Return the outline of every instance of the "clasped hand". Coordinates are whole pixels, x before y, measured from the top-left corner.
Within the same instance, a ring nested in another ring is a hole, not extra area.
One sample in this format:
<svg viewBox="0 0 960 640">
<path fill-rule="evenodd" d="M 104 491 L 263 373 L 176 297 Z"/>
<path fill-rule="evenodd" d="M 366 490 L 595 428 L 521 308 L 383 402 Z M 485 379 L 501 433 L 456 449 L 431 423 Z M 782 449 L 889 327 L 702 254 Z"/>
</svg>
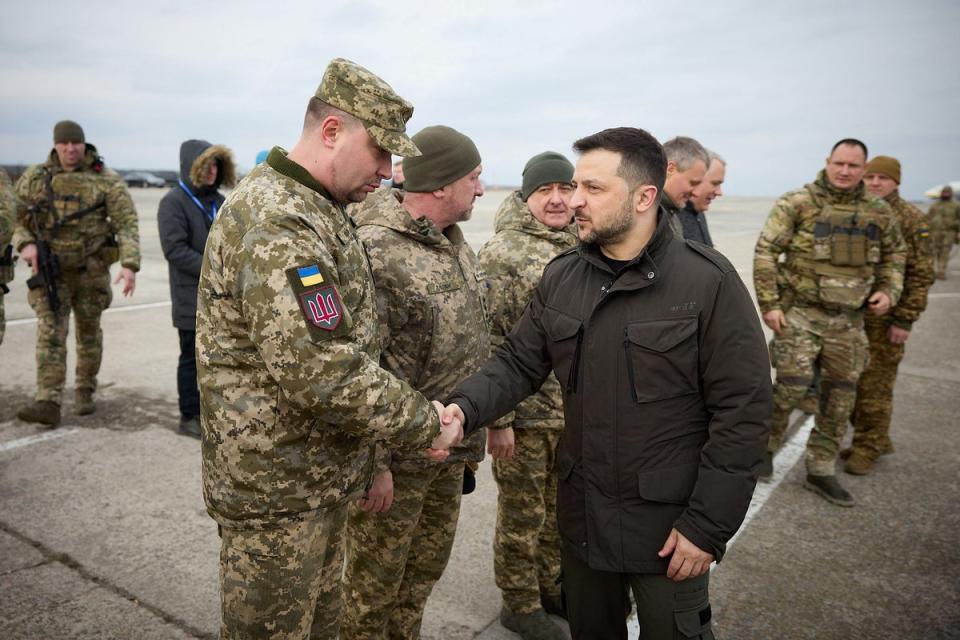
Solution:
<svg viewBox="0 0 960 640">
<path fill-rule="evenodd" d="M 427 452 L 428 457 L 434 461 L 441 462 L 448 457 L 450 448 L 460 443 L 463 438 L 463 426 L 465 419 L 463 412 L 458 405 L 452 404 L 445 407 L 438 401 L 433 401 L 433 405 L 437 412 L 440 423 L 440 434 L 436 436 Z"/>
</svg>

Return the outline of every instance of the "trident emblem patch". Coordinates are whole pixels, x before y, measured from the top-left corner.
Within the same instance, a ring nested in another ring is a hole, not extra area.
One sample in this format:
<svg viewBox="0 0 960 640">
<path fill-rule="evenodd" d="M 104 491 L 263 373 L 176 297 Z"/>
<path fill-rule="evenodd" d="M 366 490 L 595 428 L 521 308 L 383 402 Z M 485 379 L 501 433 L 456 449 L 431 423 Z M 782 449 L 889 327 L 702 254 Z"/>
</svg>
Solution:
<svg viewBox="0 0 960 640">
<path fill-rule="evenodd" d="M 334 331 L 340 324 L 343 314 L 342 302 L 335 286 L 332 285 L 315 289 L 300 294 L 300 305 L 307 320 L 317 327 L 327 331 Z"/>
</svg>

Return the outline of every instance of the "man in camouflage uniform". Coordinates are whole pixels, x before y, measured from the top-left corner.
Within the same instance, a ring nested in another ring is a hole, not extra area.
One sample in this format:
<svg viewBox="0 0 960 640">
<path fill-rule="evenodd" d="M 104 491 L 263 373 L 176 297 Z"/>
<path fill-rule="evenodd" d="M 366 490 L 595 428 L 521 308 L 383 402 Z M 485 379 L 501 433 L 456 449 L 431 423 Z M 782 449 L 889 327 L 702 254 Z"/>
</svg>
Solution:
<svg viewBox="0 0 960 640">
<path fill-rule="evenodd" d="M 902 295 L 889 314 L 882 316 L 866 315 L 864 324 L 870 347 L 869 362 L 858 382 L 856 401 L 852 419 L 854 434 L 852 447 L 840 453 L 846 460 L 844 471 L 862 476 L 869 473 L 877 457 L 894 450 L 889 435 L 894 387 L 898 365 L 903 358 L 905 347 L 912 325 L 926 307 L 928 290 L 935 280 L 931 245 L 926 217 L 921 211 L 900 197 L 898 190 L 901 178 L 901 168 L 898 159 L 886 156 L 876 156 L 867 164 L 864 181 L 867 191 L 888 203 L 896 216 L 907 244 L 907 254 Z"/>
<path fill-rule="evenodd" d="M 463 435 L 458 423 L 441 429 L 435 405 L 378 365 L 380 352 L 373 284 L 365 254 L 343 205 L 361 201 L 390 175 L 390 153 L 409 156 L 420 153 L 404 131 L 414 108 L 380 78 L 346 59 L 332 60 L 306 112 L 301 138 L 289 153 L 275 146 L 265 162 L 252 170 L 225 201 L 208 235 L 198 290 L 197 336 L 201 413 L 204 498 L 220 530 L 221 638 L 334 638 L 338 635 L 342 571 L 342 535 L 348 505 L 369 489 L 378 442 L 411 454 L 432 445 L 438 458 Z"/>
<path fill-rule="evenodd" d="M 814 363 L 819 359 L 821 369 L 820 408 L 807 444 L 806 458 L 807 476 L 803 486 L 839 506 L 853 506 L 854 500 L 835 478 L 835 461 L 856 397 L 856 384 L 868 358 L 868 342 L 862 325 L 865 306 L 875 315 L 884 315 L 900 298 L 907 249 L 895 217 L 887 203 L 866 194 L 862 182 L 867 154 L 864 143 L 846 138 L 835 145 L 816 181 L 782 196 L 774 206 L 755 246 L 754 271 L 755 288 L 763 320 L 775 333 L 770 355 L 777 372 L 771 434 L 760 477 L 772 476 L 772 458 L 781 445 L 791 412 L 797 406 L 813 378 Z"/>
<path fill-rule="evenodd" d="M 59 312 L 52 310 L 44 286 L 37 284 L 28 292 L 28 300 L 38 317 L 36 354 L 38 387 L 34 403 L 19 410 L 17 416 L 22 420 L 55 426 L 61 419 L 61 397 L 66 375 L 66 340 L 71 309 L 74 313 L 77 345 L 75 412 L 82 415 L 95 411 L 93 398 L 102 357 L 102 334 L 99 317 L 112 301 L 109 267 L 119 259 L 122 267 L 113 283 L 123 282 L 123 296 L 132 295 L 140 260 L 137 213 L 123 180 L 114 172 L 106 168 L 95 147 L 86 142 L 82 128 L 73 121 L 60 121 L 54 128 L 54 147 L 45 163 L 29 167 L 17 182 L 18 219 L 12 243 L 22 259 L 30 265 L 34 275 L 38 272 L 38 241 L 47 241 L 60 266 L 54 284 L 60 304 Z"/>
<path fill-rule="evenodd" d="M 470 218 L 475 198 L 482 195 L 480 155 L 470 138 L 449 127 L 431 125 L 412 137 L 422 155 L 404 160 L 405 193 L 385 188 L 351 211 L 368 254 L 376 288 L 381 344 L 381 365 L 428 397 L 444 397 L 464 375 L 474 372 L 490 355 L 489 331 L 482 299 L 485 282 L 474 253 L 457 224 Z M 455 535 L 467 463 L 475 465 L 483 459 L 484 431 L 480 430 L 454 449 L 443 465 L 400 450 L 384 451 L 373 486 L 363 501 L 349 508 L 344 586 L 344 612 L 340 638 L 347 640 L 383 638 L 419 639 L 424 605 L 447 565 Z"/>
<path fill-rule="evenodd" d="M 4 169 L 0 168 L 0 344 L 2 344 L 5 331 L 4 296 L 9 292 L 7 285 L 13 278 L 14 273 L 11 242 L 16 218 L 16 199 L 12 183 Z"/>
<path fill-rule="evenodd" d="M 557 448 L 564 425 L 561 388 L 555 376 L 551 375 L 539 391 L 519 404 L 514 413 L 489 428 L 489 449 L 494 458 L 493 473 L 499 489 L 494 552 L 495 580 L 503 595 L 502 624 L 525 638 L 562 638 L 562 634 L 545 613 L 563 614 L 560 592 L 560 543 L 556 519 L 556 466 Z M 532 157 L 523 169 L 521 190 L 509 193 L 495 216 L 495 235 L 479 252 L 481 266 L 489 279 L 486 300 L 491 320 L 493 345 L 500 345 L 522 315 L 547 263 L 560 253 L 576 246 L 577 238 L 571 208 L 573 165 L 559 153 L 545 152 Z"/>
<path fill-rule="evenodd" d="M 676 236 L 680 239 L 684 238 L 683 225 L 677 214 L 683 209 L 694 190 L 703 180 L 709 164 L 709 153 L 699 142 L 692 138 L 683 136 L 677 136 L 662 145 L 667 158 L 667 176 L 660 202 L 669 215 L 669 223 Z"/>
<path fill-rule="evenodd" d="M 960 204 L 954 201 L 952 188 L 948 185 L 942 189 L 940 201 L 931 205 L 927 214 L 936 262 L 936 277 L 940 279 L 946 279 L 946 269 L 953 245 L 960 242 Z"/>
</svg>

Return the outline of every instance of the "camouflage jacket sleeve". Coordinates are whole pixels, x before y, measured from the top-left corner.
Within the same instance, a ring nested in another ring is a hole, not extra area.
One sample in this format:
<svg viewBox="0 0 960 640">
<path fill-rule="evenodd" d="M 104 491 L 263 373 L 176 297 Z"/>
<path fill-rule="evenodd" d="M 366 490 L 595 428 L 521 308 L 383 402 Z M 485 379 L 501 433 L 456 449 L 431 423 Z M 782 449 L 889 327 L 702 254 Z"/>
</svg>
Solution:
<svg viewBox="0 0 960 640">
<path fill-rule="evenodd" d="M 27 169 L 18 180 L 15 186 L 15 194 L 17 199 L 16 220 L 11 244 L 18 253 L 26 244 L 36 243 L 36 237 L 31 227 L 27 208 L 33 204 L 30 200 L 37 189 L 34 185 L 34 181 L 40 179 L 38 168 L 34 166 Z"/>
<path fill-rule="evenodd" d="M 919 210 L 910 207 L 907 211 L 902 228 L 908 248 L 908 255 L 905 268 L 903 292 L 899 302 L 891 312 L 893 323 L 909 331 L 927 305 L 927 294 L 935 279 L 932 244 L 926 218 Z"/>
<path fill-rule="evenodd" d="M 793 237 L 796 223 L 796 210 L 788 194 L 780 198 L 775 204 L 765 223 L 755 246 L 753 270 L 755 290 L 761 314 L 781 308 L 777 284 L 778 280 L 779 258 L 789 245 Z"/>
<path fill-rule="evenodd" d="M 132 199 L 122 179 L 115 175 L 105 176 L 109 182 L 105 187 L 106 207 L 110 222 L 111 231 L 116 234 L 119 247 L 121 265 L 134 271 L 140 271 L 140 251 L 137 213 Z"/>
<path fill-rule="evenodd" d="M 504 259 L 495 251 L 480 251 L 480 263 L 487 278 L 487 287 L 483 293 L 490 321 L 491 331 L 491 351 L 496 350 L 504 342 L 506 337 L 522 316 L 530 294 L 518 272 L 512 268 L 513 260 Z M 512 427 L 515 419 L 515 412 L 511 411 L 486 427 L 490 429 L 506 429 Z"/>
<path fill-rule="evenodd" d="M 875 199 L 874 204 L 884 206 L 888 211 L 887 222 L 882 230 L 881 241 L 881 260 L 876 269 L 876 283 L 873 291 L 886 293 L 890 300 L 891 305 L 897 305 L 903 292 L 904 280 L 904 272 L 907 260 L 907 244 L 903 236 L 900 225 L 895 215 L 886 203 Z"/>
<path fill-rule="evenodd" d="M 0 170 L 0 254 L 11 241 L 16 221 L 16 198 L 13 187 L 8 176 L 5 171 Z"/>
<path fill-rule="evenodd" d="M 289 402 L 317 415 L 321 425 L 334 425 L 345 434 L 406 449 L 425 450 L 439 431 L 439 419 L 431 403 L 407 384 L 385 370 L 361 348 L 354 338 L 356 328 L 349 314 L 350 299 L 342 302 L 342 317 L 334 331 L 326 331 L 315 327 L 306 317 L 291 283 L 292 273 L 301 265 L 318 265 L 325 282 L 334 285 L 336 296 L 345 295 L 336 259 L 318 240 L 316 233 L 292 217 L 276 216 L 253 227 L 242 236 L 241 246 L 224 256 L 224 268 L 237 275 L 231 295 L 241 301 L 250 340 L 255 344 L 270 374 L 278 383 Z"/>
</svg>

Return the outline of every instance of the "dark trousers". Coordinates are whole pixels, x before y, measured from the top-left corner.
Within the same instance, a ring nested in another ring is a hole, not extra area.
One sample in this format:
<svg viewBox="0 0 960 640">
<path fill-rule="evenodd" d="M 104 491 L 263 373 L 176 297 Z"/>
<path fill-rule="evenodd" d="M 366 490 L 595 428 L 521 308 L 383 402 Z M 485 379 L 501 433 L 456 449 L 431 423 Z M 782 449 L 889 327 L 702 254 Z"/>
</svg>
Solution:
<svg viewBox="0 0 960 640">
<path fill-rule="evenodd" d="M 200 412 L 200 403 L 197 379 L 197 372 L 195 352 L 196 331 L 179 329 L 180 353 L 177 370 L 177 383 L 179 402 L 179 407 L 181 415 L 186 418 L 198 416 Z"/>
<path fill-rule="evenodd" d="M 573 640 L 627 640 L 626 613 L 629 609 L 629 590 L 633 591 L 637 609 L 641 640 L 669 640 L 693 638 L 713 640 L 708 592 L 709 571 L 701 576 L 676 583 L 660 574 L 630 574 L 592 570 L 565 541 L 562 545 L 562 585 Z"/>
</svg>

